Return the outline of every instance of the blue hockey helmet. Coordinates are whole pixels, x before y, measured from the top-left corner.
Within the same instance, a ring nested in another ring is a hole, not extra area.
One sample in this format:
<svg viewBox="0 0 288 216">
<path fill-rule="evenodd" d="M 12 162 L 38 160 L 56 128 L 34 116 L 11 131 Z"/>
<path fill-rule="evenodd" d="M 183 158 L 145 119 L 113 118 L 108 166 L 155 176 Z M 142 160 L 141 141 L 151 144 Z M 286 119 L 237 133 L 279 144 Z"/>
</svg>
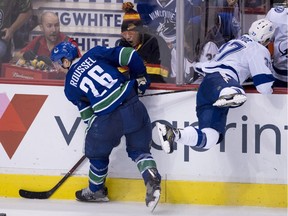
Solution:
<svg viewBox="0 0 288 216">
<path fill-rule="evenodd" d="M 63 58 L 69 59 L 67 60 L 72 61 L 79 56 L 77 47 L 73 44 L 69 42 L 62 42 L 55 46 L 51 52 L 51 54 L 50 59 L 51 57 L 52 62 L 56 62 L 60 64 L 62 67 L 63 62 L 62 61 Z"/>
</svg>

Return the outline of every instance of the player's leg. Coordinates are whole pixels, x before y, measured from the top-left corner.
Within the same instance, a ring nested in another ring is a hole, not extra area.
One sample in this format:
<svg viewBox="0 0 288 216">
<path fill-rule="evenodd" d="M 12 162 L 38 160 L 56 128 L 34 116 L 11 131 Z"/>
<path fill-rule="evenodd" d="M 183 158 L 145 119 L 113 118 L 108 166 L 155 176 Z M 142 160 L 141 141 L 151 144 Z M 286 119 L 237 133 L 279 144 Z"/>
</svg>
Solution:
<svg viewBox="0 0 288 216">
<path fill-rule="evenodd" d="M 177 129 L 170 127 L 172 126 L 162 124 L 158 122 L 157 121 L 156 125 L 158 132 L 162 149 L 168 154 L 172 153 L 173 151 L 174 142 L 177 142 L 177 144 L 181 144 L 191 146 L 202 149 L 209 149 L 218 143 L 219 137 L 220 136 L 218 132 L 214 129 L 210 128 L 205 128 L 201 130 L 198 129 L 192 126 L 188 126 L 183 129 Z"/>
<path fill-rule="evenodd" d="M 93 122 L 90 122 L 88 128 L 86 129 L 85 146 L 85 156 L 89 159 L 90 163 L 89 172 L 88 179 L 89 177 L 89 186 L 83 189 L 76 192 L 76 198 L 78 201 L 93 202 L 105 202 L 109 201 L 108 196 L 108 190 L 105 185 L 105 181 L 108 173 L 109 157 L 113 148 L 119 144 L 122 135 L 122 131 L 121 127 L 115 122 L 119 122 L 119 115 L 113 113 L 113 114 L 101 116 L 97 117 Z M 113 127 L 110 126 L 113 125 Z"/>
<path fill-rule="evenodd" d="M 107 202 L 109 201 L 108 194 L 108 189 L 105 185 L 105 181 L 107 174 L 108 170 L 109 160 L 108 159 L 104 160 L 96 160 L 90 159 L 89 180 L 89 186 L 81 190 L 77 191 L 76 191 L 75 195 L 77 200 L 79 201 L 90 202 Z"/>
<path fill-rule="evenodd" d="M 228 111 L 228 107 L 221 107 L 221 108 L 213 106 L 213 102 L 218 98 L 218 94 L 217 88 L 219 84 L 223 79 L 220 74 L 216 73 L 214 74 L 206 75 L 198 90 L 197 95 L 197 102 L 196 110 L 198 119 L 199 127 L 197 128 L 190 126 L 184 128 L 183 130 L 175 129 L 168 125 L 164 125 L 159 123 L 156 123 L 157 128 L 160 140 L 163 150 L 167 153 L 171 153 L 173 150 L 173 142 L 175 142 L 190 146 L 196 146 L 194 147 L 205 149 L 210 148 L 218 143 L 220 135 L 225 133 L 225 128 Z M 201 130 L 205 128 L 207 130 Z"/>
<path fill-rule="evenodd" d="M 127 151 L 128 155 L 137 165 L 137 167 L 143 178 L 146 188 L 146 200 L 145 198 L 146 205 L 152 211 L 154 210 L 159 201 L 161 193 L 161 189 L 160 185 L 161 181 L 161 177 L 158 171 L 156 163 L 153 157 L 150 152 L 150 147 L 152 139 L 152 131 L 150 119 L 146 109 L 142 102 L 139 101 L 135 103 L 130 105 L 129 108 L 125 109 L 122 114 L 125 119 L 125 131 Z"/>
</svg>

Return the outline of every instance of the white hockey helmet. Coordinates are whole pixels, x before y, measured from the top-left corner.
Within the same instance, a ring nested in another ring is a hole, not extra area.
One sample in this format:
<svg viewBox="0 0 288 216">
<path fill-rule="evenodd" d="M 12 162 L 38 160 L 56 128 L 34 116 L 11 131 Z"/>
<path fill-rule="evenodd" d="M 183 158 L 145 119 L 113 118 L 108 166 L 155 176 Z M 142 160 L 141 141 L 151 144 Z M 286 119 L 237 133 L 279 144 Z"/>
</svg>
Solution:
<svg viewBox="0 0 288 216">
<path fill-rule="evenodd" d="M 271 40 L 274 34 L 275 30 L 275 29 L 273 26 L 272 21 L 271 23 L 268 19 L 262 18 L 264 19 L 260 19 L 252 23 L 248 33 L 253 40 L 263 45 L 263 46 L 267 46 Z"/>
</svg>

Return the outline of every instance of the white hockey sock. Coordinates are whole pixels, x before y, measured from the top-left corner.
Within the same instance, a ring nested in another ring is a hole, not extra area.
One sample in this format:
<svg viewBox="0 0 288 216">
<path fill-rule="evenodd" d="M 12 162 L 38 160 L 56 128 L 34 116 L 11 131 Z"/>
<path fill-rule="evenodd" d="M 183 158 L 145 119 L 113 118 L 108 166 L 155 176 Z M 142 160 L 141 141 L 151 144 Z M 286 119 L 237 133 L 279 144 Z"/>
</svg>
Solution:
<svg viewBox="0 0 288 216">
<path fill-rule="evenodd" d="M 198 138 L 198 134 L 195 128 L 191 126 L 188 126 L 186 127 L 182 130 L 180 130 L 181 135 L 180 139 L 176 140 L 174 140 L 178 143 L 180 143 L 184 145 L 195 146 L 197 144 Z"/>
<path fill-rule="evenodd" d="M 219 134 L 215 129 L 209 128 L 205 128 L 201 130 L 204 134 L 205 132 L 206 138 L 206 144 L 204 148 L 205 149 L 209 149 L 217 144 L 220 135 Z"/>
<path fill-rule="evenodd" d="M 217 144 L 220 135 L 219 134 L 215 129 L 209 128 L 205 128 L 201 130 L 201 131 L 191 126 L 188 126 L 181 130 L 181 138 L 176 142 L 185 145 L 193 146 L 197 146 L 199 148 L 209 149 Z"/>
</svg>

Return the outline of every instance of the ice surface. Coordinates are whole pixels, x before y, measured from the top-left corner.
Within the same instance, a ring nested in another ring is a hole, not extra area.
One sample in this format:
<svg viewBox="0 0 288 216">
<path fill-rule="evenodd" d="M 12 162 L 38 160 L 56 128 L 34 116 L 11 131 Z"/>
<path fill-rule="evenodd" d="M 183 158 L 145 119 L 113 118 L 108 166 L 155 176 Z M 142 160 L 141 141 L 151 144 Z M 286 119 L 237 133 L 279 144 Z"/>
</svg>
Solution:
<svg viewBox="0 0 288 216">
<path fill-rule="evenodd" d="M 146 215 L 185 216 L 256 216 L 288 216 L 287 209 L 281 208 L 246 207 L 233 207 L 198 205 L 169 204 L 159 203 L 154 212 L 152 214 L 143 202 L 119 202 L 111 201 L 107 203 L 85 203 L 72 200 L 57 200 L 53 199 L 39 200 L 34 200 L 19 198 L 0 198 L 0 213 L 6 213 L 7 216 L 93 216 L 142 216 Z"/>
</svg>

